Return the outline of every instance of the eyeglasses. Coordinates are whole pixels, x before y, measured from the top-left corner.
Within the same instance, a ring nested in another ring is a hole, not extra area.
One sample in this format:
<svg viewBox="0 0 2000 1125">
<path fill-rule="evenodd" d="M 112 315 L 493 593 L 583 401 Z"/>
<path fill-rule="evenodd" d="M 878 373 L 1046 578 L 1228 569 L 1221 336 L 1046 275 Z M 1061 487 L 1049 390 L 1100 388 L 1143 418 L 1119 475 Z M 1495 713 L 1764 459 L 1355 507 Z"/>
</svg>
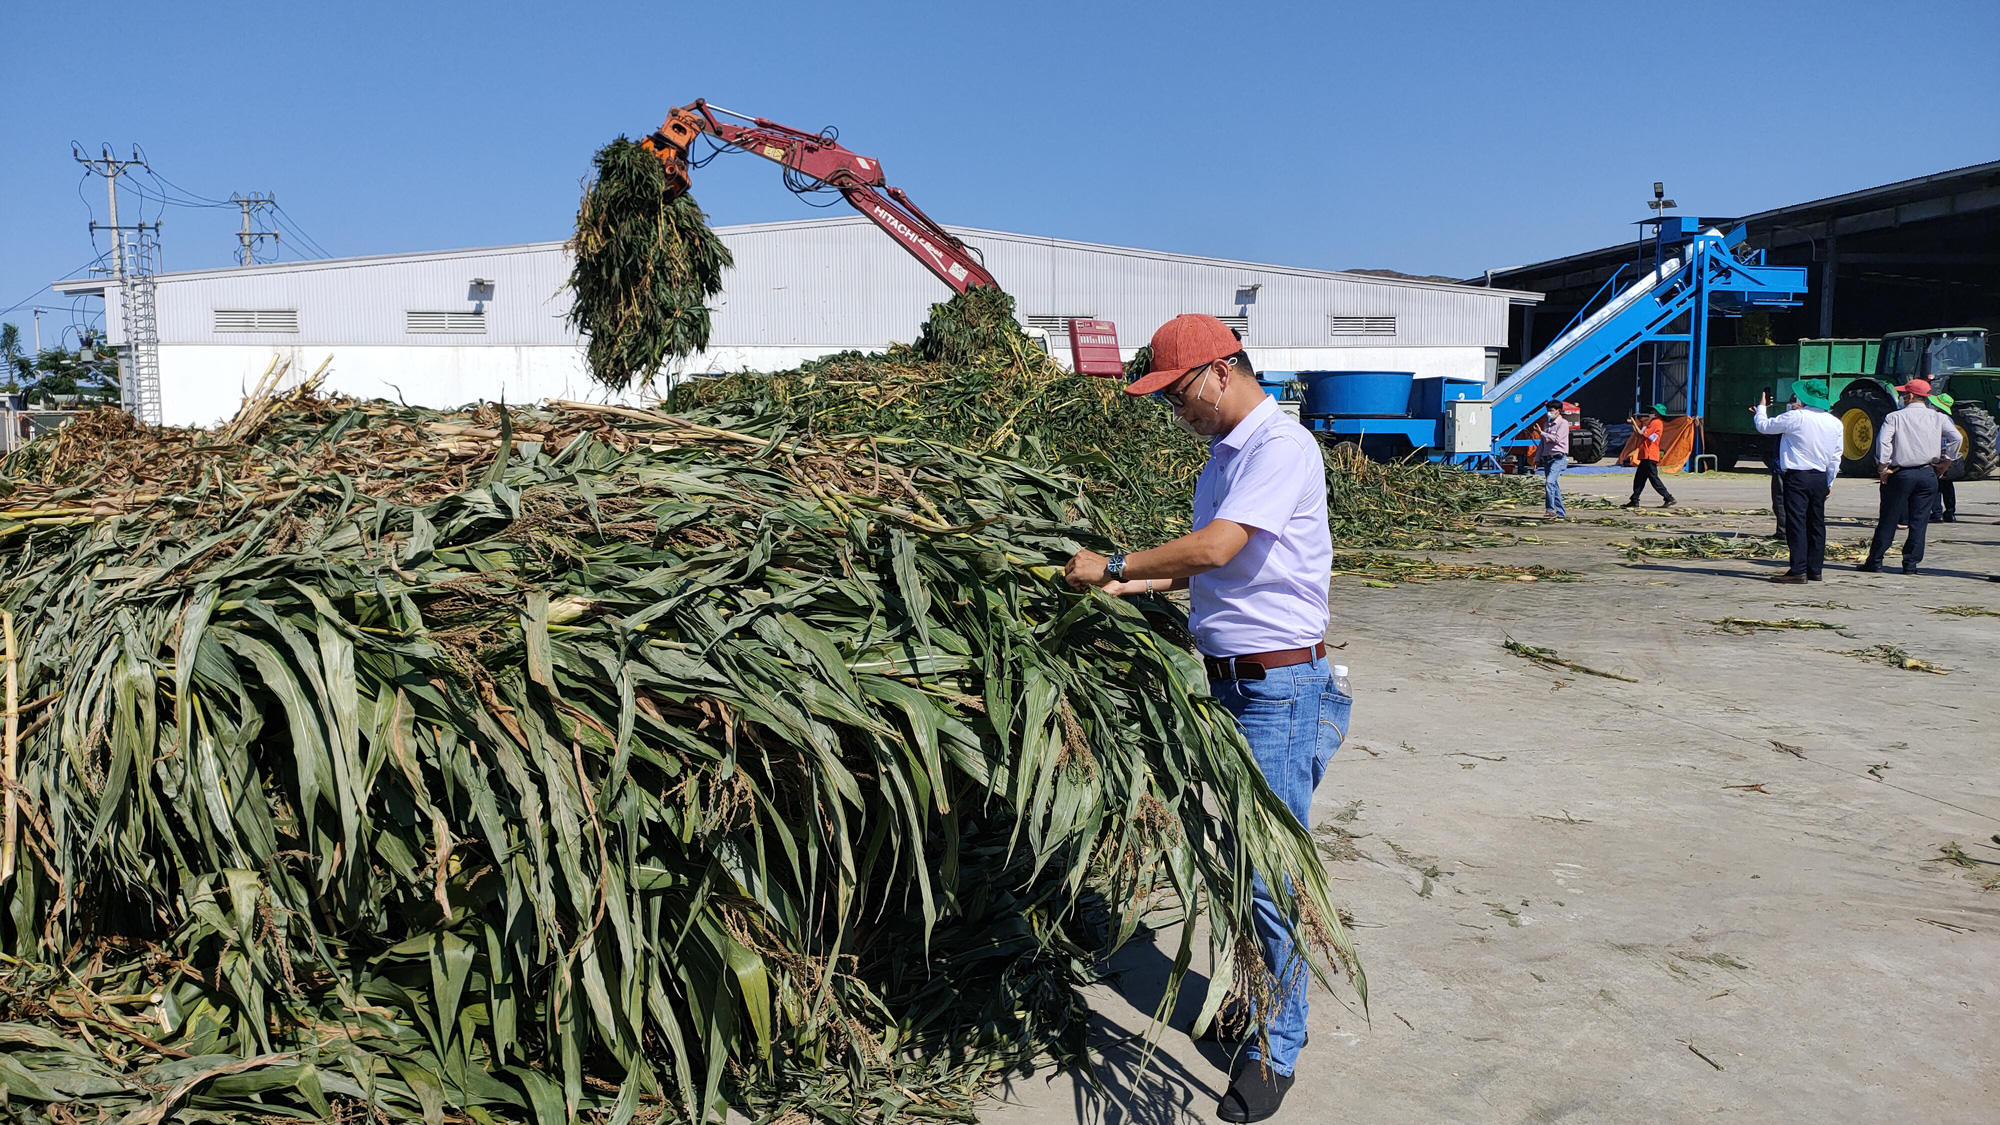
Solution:
<svg viewBox="0 0 2000 1125">
<path fill-rule="evenodd" d="M 1184 391 L 1161 391 L 1158 396 L 1175 410 L 1181 410 L 1185 406 L 1188 392 Z M 1183 380 L 1190 378 L 1206 370 L 1211 364 L 1204 364 L 1188 370 L 1183 376 Z"/>
</svg>

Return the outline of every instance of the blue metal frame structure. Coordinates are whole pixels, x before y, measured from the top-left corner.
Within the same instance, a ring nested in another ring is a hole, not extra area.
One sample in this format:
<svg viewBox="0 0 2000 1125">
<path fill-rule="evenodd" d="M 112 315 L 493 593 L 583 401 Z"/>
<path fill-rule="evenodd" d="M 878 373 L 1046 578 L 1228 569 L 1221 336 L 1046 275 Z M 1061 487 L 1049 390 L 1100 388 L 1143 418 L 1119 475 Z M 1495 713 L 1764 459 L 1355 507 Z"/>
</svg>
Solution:
<svg viewBox="0 0 2000 1125">
<path fill-rule="evenodd" d="M 1709 317 L 1739 315 L 1748 308 L 1797 306 L 1808 292 L 1805 267 L 1766 265 L 1763 250 L 1738 253 L 1747 232 L 1740 225 L 1726 235 L 1683 215 L 1644 220 L 1657 228 L 1652 271 L 1616 290 L 1623 268 L 1613 274 L 1555 340 L 1487 392 L 1481 401 L 1491 407 L 1491 448 L 1450 454 L 1442 451 L 1445 427 L 1443 416 L 1372 417 L 1310 414 L 1302 420 L 1312 429 L 1364 445 L 1391 437 L 1407 441 L 1411 450 L 1427 450 L 1429 458 L 1477 469 L 1498 470 L 1505 447 L 1517 443 L 1551 399 L 1563 399 L 1645 344 L 1687 343 L 1690 416 L 1704 417 Z M 1590 309 L 1608 291 L 1611 295 L 1601 307 Z"/>
<path fill-rule="evenodd" d="M 1618 293 L 1603 308 L 1573 324 L 1549 346 L 1493 389 L 1486 400 L 1491 403 L 1495 454 L 1531 426 L 1547 401 L 1567 396 L 1646 343 L 1685 342 L 1689 347 L 1689 412 L 1701 418 L 1705 409 L 1706 351 L 1710 315 L 1739 315 L 1748 308 L 1795 306 L 1808 292 L 1804 267 L 1765 265 L 1763 251 L 1737 256 L 1746 232 L 1741 225 L 1727 234 L 1711 229 L 1704 231 L 1693 217 L 1671 216 L 1649 221 L 1658 227 L 1653 270 Z"/>
</svg>

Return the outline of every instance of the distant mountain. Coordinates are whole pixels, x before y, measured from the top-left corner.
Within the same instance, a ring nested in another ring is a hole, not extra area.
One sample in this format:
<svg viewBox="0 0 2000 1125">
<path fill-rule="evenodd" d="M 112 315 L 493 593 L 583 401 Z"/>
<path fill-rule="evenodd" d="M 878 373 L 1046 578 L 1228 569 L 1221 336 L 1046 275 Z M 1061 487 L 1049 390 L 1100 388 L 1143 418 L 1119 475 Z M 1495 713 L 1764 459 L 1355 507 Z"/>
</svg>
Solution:
<svg viewBox="0 0 2000 1125">
<path fill-rule="evenodd" d="M 1459 278 L 1436 275 L 1416 275 L 1394 270 L 1357 268 L 1341 270 L 1346 273 L 1395 279 L 1438 283 L 1457 284 L 1464 283 Z"/>
</svg>

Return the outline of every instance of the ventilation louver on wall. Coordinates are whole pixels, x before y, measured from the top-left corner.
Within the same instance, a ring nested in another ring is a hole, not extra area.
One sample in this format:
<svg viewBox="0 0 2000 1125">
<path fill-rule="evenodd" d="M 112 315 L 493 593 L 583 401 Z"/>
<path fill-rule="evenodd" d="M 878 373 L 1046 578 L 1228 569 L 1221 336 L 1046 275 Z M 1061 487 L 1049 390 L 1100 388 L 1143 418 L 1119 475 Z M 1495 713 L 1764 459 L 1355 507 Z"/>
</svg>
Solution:
<svg viewBox="0 0 2000 1125">
<path fill-rule="evenodd" d="M 1249 317 L 1242 315 L 1222 315 L 1217 317 L 1225 326 L 1231 328 L 1237 335 L 1240 341 L 1248 343 L 1250 336 L 1250 330 Z"/>
<path fill-rule="evenodd" d="M 297 309 L 215 309 L 214 314 L 214 332 L 250 332 L 295 333 L 299 332 Z"/>
<path fill-rule="evenodd" d="M 1028 326 L 1044 330 L 1053 338 L 1061 338 L 1066 342 L 1070 321 L 1074 319 L 1090 320 L 1096 318 L 1091 314 L 1056 315 L 1030 315 L 1025 318 Z"/>
<path fill-rule="evenodd" d="M 486 332 L 485 315 L 483 311 L 421 311 L 411 310 L 406 312 L 406 332 L 413 334 L 482 334 Z"/>
<path fill-rule="evenodd" d="M 1367 336 L 1392 336 L 1396 334 L 1396 317 L 1392 315 L 1386 316 L 1352 316 L 1330 315 L 1328 319 L 1331 337 Z"/>
</svg>

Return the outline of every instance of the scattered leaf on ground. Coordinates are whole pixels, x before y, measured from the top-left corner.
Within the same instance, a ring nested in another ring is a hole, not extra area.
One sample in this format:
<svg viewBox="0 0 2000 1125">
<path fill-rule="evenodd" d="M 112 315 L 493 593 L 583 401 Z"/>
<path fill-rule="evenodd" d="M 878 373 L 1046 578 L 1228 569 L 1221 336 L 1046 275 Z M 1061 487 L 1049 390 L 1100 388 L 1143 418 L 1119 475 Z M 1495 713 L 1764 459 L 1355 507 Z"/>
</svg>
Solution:
<svg viewBox="0 0 2000 1125">
<path fill-rule="evenodd" d="M 1837 630 L 1843 627 L 1815 620 L 1795 618 L 1772 620 L 1730 617 L 1707 622 L 1716 626 L 1722 632 L 1740 635 L 1747 635 L 1760 630 L 1774 631 L 1783 630 Z"/>
<path fill-rule="evenodd" d="M 1546 667 L 1559 667 L 1594 676 L 1630 683 L 1639 683 L 1637 679 L 1620 674 L 1597 669 L 1561 657 L 1556 649 L 1526 645 L 1509 638 L 1502 645 L 1507 651 Z"/>
<path fill-rule="evenodd" d="M 1976 617 L 1983 616 L 2000 617 L 2000 611 L 1981 606 L 1971 605 L 1953 605 L 1951 606 L 1927 607 L 1932 614 L 1944 614 L 1965 617 Z"/>
<path fill-rule="evenodd" d="M 1858 659 L 1881 664 L 1894 668 L 1940 675 L 1949 675 L 1949 670 L 1913 657 L 1900 647 L 1889 644 L 1878 644 L 1865 649 L 1849 651 L 1841 654 Z"/>
</svg>

